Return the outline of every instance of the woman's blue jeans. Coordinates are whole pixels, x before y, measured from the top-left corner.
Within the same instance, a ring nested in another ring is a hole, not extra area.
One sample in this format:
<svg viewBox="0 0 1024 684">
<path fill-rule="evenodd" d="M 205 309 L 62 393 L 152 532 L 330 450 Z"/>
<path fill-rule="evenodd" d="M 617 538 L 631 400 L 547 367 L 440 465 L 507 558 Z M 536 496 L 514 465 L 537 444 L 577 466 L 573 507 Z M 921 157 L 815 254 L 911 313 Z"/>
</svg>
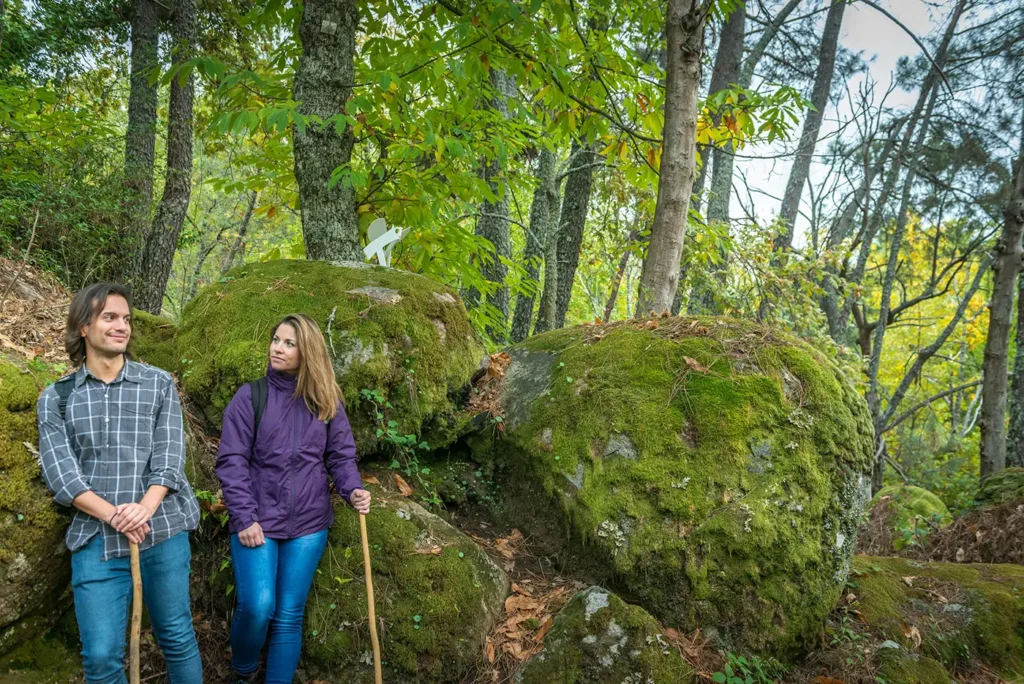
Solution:
<svg viewBox="0 0 1024 684">
<path fill-rule="evenodd" d="M 98 535 L 72 555 L 72 581 L 75 611 L 82 643 L 83 665 L 87 684 L 123 684 L 127 681 L 124 674 L 125 640 L 132 589 L 130 559 L 125 557 L 102 561 L 103 543 L 102 535 Z M 170 684 L 202 684 L 202 665 L 193 627 L 189 598 L 190 550 L 187 532 L 182 532 L 140 553 L 140 566 L 144 598 L 156 639 L 164 655 Z"/>
<path fill-rule="evenodd" d="M 291 684 L 301 653 L 303 619 L 306 600 L 319 562 L 325 548 L 328 534 L 326 530 L 290 540 L 266 539 L 263 545 L 253 548 L 242 546 L 236 533 L 230 538 L 236 585 L 237 605 L 231 628 L 232 668 L 240 674 L 250 674 L 258 669 L 260 652 L 269 635 L 265 684 Z"/>
</svg>

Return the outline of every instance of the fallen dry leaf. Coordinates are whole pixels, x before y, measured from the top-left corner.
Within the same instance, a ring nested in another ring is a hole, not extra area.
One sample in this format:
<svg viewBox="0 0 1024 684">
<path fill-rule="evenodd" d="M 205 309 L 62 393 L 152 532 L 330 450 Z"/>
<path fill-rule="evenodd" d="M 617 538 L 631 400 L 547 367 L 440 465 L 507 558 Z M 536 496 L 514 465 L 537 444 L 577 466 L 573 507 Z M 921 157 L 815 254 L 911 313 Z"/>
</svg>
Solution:
<svg viewBox="0 0 1024 684">
<path fill-rule="evenodd" d="M 380 486 L 381 484 L 379 480 L 376 476 L 364 476 L 362 479 L 364 484 L 372 484 Z"/>
<path fill-rule="evenodd" d="M 919 648 L 922 642 L 921 634 L 916 626 L 909 626 L 904 623 L 902 627 L 903 634 L 912 642 L 914 650 L 915 649 Z"/>
<path fill-rule="evenodd" d="M 955 557 L 956 562 L 963 562 L 965 556 L 965 552 L 963 548 L 958 548 L 956 552 Z"/>
<path fill-rule="evenodd" d="M 493 664 L 495 661 L 496 652 L 495 651 L 495 646 L 492 638 L 487 636 L 485 646 L 485 656 L 489 664 Z"/>
<path fill-rule="evenodd" d="M 816 684 L 846 684 L 841 680 L 826 676 L 819 676 L 814 680 Z"/>
<path fill-rule="evenodd" d="M 507 613 L 513 613 L 517 611 L 530 611 L 537 610 L 544 607 L 544 602 L 527 596 L 514 595 L 507 598 L 505 602 L 505 609 Z"/>
<path fill-rule="evenodd" d="M 512 583 L 511 588 L 513 592 L 527 596 L 532 596 L 531 592 L 525 589 L 516 583 Z"/>
<path fill-rule="evenodd" d="M 399 474 L 395 473 L 393 476 L 396 485 L 403 496 L 408 497 L 412 495 L 414 490 Z"/>
<path fill-rule="evenodd" d="M 417 548 L 415 551 L 416 554 L 427 555 L 440 555 L 443 551 L 443 547 L 439 545 L 434 545 L 429 547 Z"/>
<path fill-rule="evenodd" d="M 698 372 L 704 373 L 708 370 L 705 366 L 695 359 L 690 357 L 684 357 L 686 364 L 692 369 Z"/>
<path fill-rule="evenodd" d="M 909 587 L 913 587 L 913 582 L 918 578 L 915 576 L 903 576 L 902 581 Z"/>
<path fill-rule="evenodd" d="M 851 592 L 846 595 L 846 601 L 851 604 L 855 602 L 858 597 L 853 593 Z"/>
<path fill-rule="evenodd" d="M 550 629 L 553 623 L 553 619 L 550 615 L 544 621 L 541 626 L 533 637 L 538 643 L 542 642 L 544 638 Z"/>
</svg>

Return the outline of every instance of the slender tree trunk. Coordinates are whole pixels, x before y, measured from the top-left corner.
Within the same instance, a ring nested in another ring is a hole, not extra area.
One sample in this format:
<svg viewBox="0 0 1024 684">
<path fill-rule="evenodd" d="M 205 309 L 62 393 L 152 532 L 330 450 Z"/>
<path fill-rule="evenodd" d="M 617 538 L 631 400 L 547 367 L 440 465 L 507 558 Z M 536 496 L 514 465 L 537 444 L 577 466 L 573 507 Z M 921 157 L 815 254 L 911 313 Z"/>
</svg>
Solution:
<svg viewBox="0 0 1024 684">
<path fill-rule="evenodd" d="M 989 323 L 983 362 L 982 408 L 980 423 L 981 433 L 981 475 L 983 479 L 1005 467 L 1007 454 L 1005 419 L 1006 415 L 1009 341 L 1013 309 L 1014 286 L 1021 268 L 1022 252 L 1022 234 L 1024 230 L 1024 151 L 1017 163 L 1014 191 L 1004 210 L 1004 226 L 997 247 L 993 265 L 992 294 L 989 310 Z"/>
<path fill-rule="evenodd" d="M 558 182 L 556 178 L 555 194 L 549 217 L 548 233 L 546 237 L 544 263 L 544 285 L 537 319 L 534 329 L 535 335 L 557 328 L 557 297 L 559 273 L 558 256 L 560 201 Z"/>
<path fill-rule="evenodd" d="M 573 141 L 569 168 L 567 174 L 559 221 L 557 248 L 557 260 L 558 266 L 556 315 L 555 328 L 563 327 L 569 306 L 577 268 L 589 209 L 595 164 L 599 158 L 591 146 Z"/>
<path fill-rule="evenodd" d="M 1007 444 L 1006 463 L 1007 467 L 1024 467 L 1024 350 L 1024 302 L 1024 270 L 1018 275 L 1017 286 L 1017 323 L 1015 340 L 1017 350 L 1014 360 L 1009 402 L 1009 425 L 1007 437 Z"/>
<path fill-rule="evenodd" d="M 738 9 L 730 14 L 723 25 L 709 86 L 709 97 L 738 83 L 742 68 L 746 12 Z M 709 150 L 712 162 L 710 189 L 706 219 L 708 224 L 728 224 L 731 195 L 732 166 L 726 163 L 726 159 L 732 157 L 731 145 L 727 142 L 726 147 L 713 147 Z M 709 281 L 697 284 L 692 288 L 687 311 L 692 314 L 702 313 L 717 314 L 721 312 L 714 292 L 724 284 L 727 254 L 719 249 L 718 262 L 711 265 Z M 718 112 L 715 117 L 716 125 L 720 121 L 724 112 Z"/>
<path fill-rule="evenodd" d="M 355 0 L 305 0 L 299 30 L 303 52 L 294 79 L 294 99 L 300 103 L 299 112 L 306 117 L 317 117 L 319 121 L 309 120 L 304 127 L 296 126 L 293 131 L 294 166 L 299 192 L 303 234 L 307 258 L 311 260 L 343 260 L 362 261 L 354 190 L 342 180 L 330 188 L 330 180 L 335 169 L 349 166 L 354 143 L 352 128 L 346 125 L 341 135 L 336 132 L 335 119 L 343 113 L 354 82 L 354 56 L 358 17 Z"/>
<path fill-rule="evenodd" d="M 695 149 L 701 62 L 706 14 L 704 3 L 696 0 L 668 0 L 666 19 L 667 63 L 663 149 L 658 188 L 658 194 L 650 242 L 640 278 L 638 314 L 642 316 L 670 310 L 678 285 L 680 262 L 695 171 Z"/>
<path fill-rule="evenodd" d="M 639 238 L 640 232 L 637 230 L 633 230 L 628 237 L 626 246 L 622 253 L 605 307 L 602 322 L 609 322 L 613 313 L 622 279 L 631 256 L 630 245 Z"/>
<path fill-rule="evenodd" d="M 249 196 L 247 208 L 237 234 L 235 238 L 232 242 L 231 246 L 222 262 L 220 272 L 221 276 L 228 272 L 234 265 L 239 253 L 244 251 L 244 246 L 246 235 L 254 213 L 254 209 L 258 198 L 258 191 L 252 191 Z"/>
<path fill-rule="evenodd" d="M 133 0 L 131 10 L 131 28 L 130 85 L 127 128 L 125 133 L 124 188 L 121 211 L 121 238 L 114 260 L 118 278 L 134 286 L 138 286 L 153 200 L 156 125 L 157 121 L 157 89 L 155 70 L 158 66 L 159 21 L 156 3 L 152 0 Z"/>
<path fill-rule="evenodd" d="M 506 284 L 507 266 L 500 258 L 511 259 L 511 243 L 509 213 L 509 190 L 505 177 L 505 170 L 496 156 L 483 164 L 482 175 L 496 199 L 481 202 L 475 234 L 486 239 L 494 246 L 493 258 L 482 266 L 481 271 L 485 280 L 498 284 L 497 290 L 488 296 L 488 302 L 501 313 L 503 324 L 501 329 L 490 329 L 488 333 L 497 340 L 503 341 L 509 316 L 509 292 Z M 508 77 L 500 70 L 490 69 L 490 77 L 494 95 L 489 106 L 507 120 L 509 114 L 508 98 L 511 92 Z M 478 298 L 478 293 L 471 292 L 466 305 L 472 305 Z"/>
<path fill-rule="evenodd" d="M 168 116 L 167 171 L 162 198 L 156 210 L 152 229 L 147 239 L 135 302 L 136 307 L 154 314 L 161 313 L 164 295 L 172 268 L 181 228 L 188 210 L 192 184 L 193 127 L 193 77 L 190 71 L 183 84 L 179 75 L 171 81 Z M 172 66 L 180 66 L 193 57 L 195 40 L 196 0 L 179 0 L 174 5 L 171 33 L 173 43 Z"/>
<path fill-rule="evenodd" d="M 776 251 L 788 251 L 792 245 L 795 224 L 804 187 L 808 177 L 824 113 L 829 101 L 829 95 L 834 74 L 839 35 L 844 12 L 849 0 L 832 0 L 826 19 L 819 50 L 819 60 L 811 98 L 812 109 L 807 112 L 800 140 L 783 199 L 779 217 L 784 227 L 784 232 L 776 237 L 774 247 Z"/>
<path fill-rule="evenodd" d="M 539 271 L 539 264 L 544 254 L 544 243 L 548 239 L 554 206 L 557 202 L 557 191 L 555 180 L 557 161 L 555 154 L 547 148 L 541 148 L 538 156 L 537 171 L 537 186 L 534 192 L 531 208 L 529 231 L 526 237 L 526 245 L 523 258 L 529 279 L 538 281 Z M 515 343 L 521 342 L 529 335 L 530 325 L 532 321 L 535 296 L 520 294 L 517 299 L 511 332 L 511 340 Z"/>
</svg>

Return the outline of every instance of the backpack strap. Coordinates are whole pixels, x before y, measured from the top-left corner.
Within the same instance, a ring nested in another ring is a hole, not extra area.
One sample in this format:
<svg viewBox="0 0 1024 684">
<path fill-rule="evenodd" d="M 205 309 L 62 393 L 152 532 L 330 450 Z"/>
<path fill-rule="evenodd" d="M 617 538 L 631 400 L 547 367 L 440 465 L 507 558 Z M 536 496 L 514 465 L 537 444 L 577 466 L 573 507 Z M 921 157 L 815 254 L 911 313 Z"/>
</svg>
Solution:
<svg viewBox="0 0 1024 684">
<path fill-rule="evenodd" d="M 73 373 L 57 380 L 54 384 L 54 388 L 58 396 L 58 400 L 59 412 L 62 420 L 65 420 L 67 406 L 70 395 L 74 388 L 74 380 L 75 374 Z"/>
<path fill-rule="evenodd" d="M 266 376 L 249 383 L 251 391 L 251 398 L 254 418 L 253 427 L 253 444 L 255 445 L 259 426 L 268 400 L 268 382 Z"/>
</svg>

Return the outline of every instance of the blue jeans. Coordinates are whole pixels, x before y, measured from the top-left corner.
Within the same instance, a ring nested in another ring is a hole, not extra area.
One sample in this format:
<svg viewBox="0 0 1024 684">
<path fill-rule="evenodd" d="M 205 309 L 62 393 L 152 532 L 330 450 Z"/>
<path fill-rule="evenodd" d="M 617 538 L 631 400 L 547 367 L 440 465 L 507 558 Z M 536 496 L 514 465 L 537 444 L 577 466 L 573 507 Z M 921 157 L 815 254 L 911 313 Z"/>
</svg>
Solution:
<svg viewBox="0 0 1024 684">
<path fill-rule="evenodd" d="M 258 669 L 260 653 L 269 633 L 265 684 L 291 684 L 301 653 L 303 619 L 306 600 L 318 565 L 326 545 L 328 531 L 326 530 L 290 540 L 266 539 L 263 545 L 250 548 L 242 545 L 236 534 L 230 537 L 236 587 L 237 605 L 231 628 L 232 668 L 240 674 L 250 674 Z"/>
<path fill-rule="evenodd" d="M 81 638 L 84 670 L 87 684 L 122 684 L 126 682 L 124 667 L 126 635 L 132 591 L 130 559 L 126 557 L 102 561 L 103 543 L 101 535 L 97 535 L 87 544 L 72 555 L 72 581 L 75 611 Z M 169 681 L 173 684 L 202 684 L 202 665 L 193 627 L 189 593 L 189 581 L 191 556 L 187 532 L 182 532 L 140 553 L 140 564 L 144 600 L 150 616 L 154 634 L 166 660 Z"/>
</svg>

